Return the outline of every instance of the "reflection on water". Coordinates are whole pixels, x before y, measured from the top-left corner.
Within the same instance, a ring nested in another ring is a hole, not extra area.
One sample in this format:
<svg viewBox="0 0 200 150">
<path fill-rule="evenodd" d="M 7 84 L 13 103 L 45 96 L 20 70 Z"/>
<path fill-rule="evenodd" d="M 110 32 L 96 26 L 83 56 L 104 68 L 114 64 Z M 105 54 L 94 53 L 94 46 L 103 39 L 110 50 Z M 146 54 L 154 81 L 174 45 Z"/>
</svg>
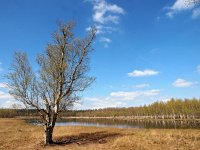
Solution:
<svg viewBox="0 0 200 150">
<path fill-rule="evenodd" d="M 56 126 L 89 126 L 104 127 L 109 127 L 124 128 L 145 128 L 142 126 L 135 125 L 131 124 L 133 125 L 129 124 L 126 124 L 114 122 L 110 122 L 110 121 L 104 119 L 102 122 L 102 120 L 100 121 L 96 121 L 95 123 L 94 119 L 90 120 L 91 119 L 72 119 L 74 120 L 68 119 L 70 120 L 66 119 L 65 122 L 58 122 L 57 121 Z"/>
<path fill-rule="evenodd" d="M 156 128 L 175 129 L 200 129 L 200 121 L 190 120 L 175 120 L 177 121 L 173 120 L 129 120 L 111 119 L 100 118 L 96 119 L 90 118 L 91 119 L 79 118 L 71 118 L 69 119 L 63 119 L 57 122 L 56 125 L 57 126 L 88 126 L 107 127 L 126 128 Z M 28 121 L 32 123 L 33 124 L 39 124 L 39 122 L 35 120 Z"/>
</svg>

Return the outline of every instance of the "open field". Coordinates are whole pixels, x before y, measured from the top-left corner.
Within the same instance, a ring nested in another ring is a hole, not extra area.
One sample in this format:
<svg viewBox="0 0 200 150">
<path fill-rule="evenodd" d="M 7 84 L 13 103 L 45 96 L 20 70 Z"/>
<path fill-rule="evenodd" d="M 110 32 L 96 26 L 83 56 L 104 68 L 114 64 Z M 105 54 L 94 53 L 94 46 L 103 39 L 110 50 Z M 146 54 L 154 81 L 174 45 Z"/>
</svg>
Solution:
<svg viewBox="0 0 200 150">
<path fill-rule="evenodd" d="M 151 129 L 122 129 L 108 128 L 86 127 L 55 127 L 54 134 L 54 139 L 58 143 L 51 146 L 45 147 L 42 142 L 43 138 L 43 128 L 39 126 L 35 126 L 27 124 L 22 120 L 18 119 L 0 119 L 0 150 L 8 149 L 9 150 L 14 149 L 21 150 L 25 150 L 29 149 L 34 150 L 41 149 L 54 150 L 52 149 L 59 150 L 69 149 L 72 150 L 96 150 L 103 149 L 107 150 L 111 149 L 122 150 L 157 150 L 164 149 L 171 150 L 175 149 L 186 150 L 198 150 L 200 146 L 200 134 L 199 130 L 195 130 L 189 129 L 185 130 Z"/>
</svg>

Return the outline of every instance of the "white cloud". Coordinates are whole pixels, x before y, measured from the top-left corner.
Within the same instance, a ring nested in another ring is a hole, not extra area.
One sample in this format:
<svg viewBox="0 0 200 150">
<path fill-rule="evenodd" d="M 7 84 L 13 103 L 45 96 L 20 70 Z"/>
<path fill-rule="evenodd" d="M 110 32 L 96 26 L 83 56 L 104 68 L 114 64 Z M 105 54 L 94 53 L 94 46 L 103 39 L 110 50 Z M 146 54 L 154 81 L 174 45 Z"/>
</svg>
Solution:
<svg viewBox="0 0 200 150">
<path fill-rule="evenodd" d="M 3 88 L 8 89 L 9 88 L 7 83 L 2 83 L 4 82 L 0 83 L 0 88 Z"/>
<path fill-rule="evenodd" d="M 135 70 L 132 72 L 128 73 L 128 76 L 133 77 L 140 77 L 147 76 L 151 76 L 159 74 L 159 72 L 154 70 L 148 69 L 144 70 Z"/>
<path fill-rule="evenodd" d="M 198 65 L 197 67 L 197 71 L 200 75 L 200 65 Z"/>
<path fill-rule="evenodd" d="M 13 99 L 9 99 L 11 100 L 6 100 L 1 103 L 0 101 L 0 108 L 11 108 L 20 109 L 25 108 L 21 102 L 20 104 L 20 102 Z"/>
<path fill-rule="evenodd" d="M 8 100 L 5 101 L 5 103 L 4 101 L 0 107 L 3 108 L 12 108 L 12 106 L 14 103 L 14 101 Z"/>
<path fill-rule="evenodd" d="M 8 93 L 6 92 L 0 91 L 0 108 L 9 108 L 13 105 L 11 104 L 14 104 L 14 100 L 13 96 L 12 96 Z"/>
<path fill-rule="evenodd" d="M 134 91 L 124 92 L 126 91 L 111 92 L 109 96 L 105 97 L 88 97 L 84 98 L 84 102 L 88 103 L 81 106 L 79 105 L 74 108 L 81 109 L 96 109 L 100 108 L 117 107 L 125 107 L 129 105 L 127 104 L 131 102 L 133 103 L 143 98 L 148 99 L 156 99 L 155 96 L 157 96 L 160 94 L 160 90 L 158 89 L 154 89 L 150 90 L 138 91 Z"/>
<path fill-rule="evenodd" d="M 187 81 L 183 79 L 180 78 L 178 79 L 175 81 L 174 81 L 172 85 L 175 87 L 190 87 L 194 85 L 195 83 L 188 81 Z"/>
<path fill-rule="evenodd" d="M 107 101 L 100 99 L 102 100 L 96 101 L 95 104 L 94 102 L 92 106 L 94 106 L 91 108 L 95 109 L 106 108 L 110 108 L 113 107 L 111 108 L 116 107 L 124 107 L 127 105 L 125 103 L 119 102 Z"/>
<path fill-rule="evenodd" d="M 199 1 L 197 0 L 176 0 L 175 2 L 171 7 L 172 10 L 179 11 L 191 9 L 195 6 L 195 1 Z"/>
<path fill-rule="evenodd" d="M 106 98 L 101 99 L 103 98 L 99 98 L 99 99 L 93 102 L 96 102 L 92 105 L 94 105 L 94 107 L 98 108 L 113 107 L 122 107 L 126 105 L 126 103 L 124 102 L 117 101 L 112 99 L 109 97 L 104 97 Z"/>
<path fill-rule="evenodd" d="M 92 20 L 97 30 L 97 34 L 101 35 L 104 34 L 110 34 L 119 30 L 117 27 L 117 23 L 118 24 L 120 20 L 120 16 L 124 14 L 126 14 L 125 13 L 124 9 L 116 4 L 113 4 L 109 3 L 105 0 L 86 0 L 87 2 L 91 2 L 93 6 L 93 9 Z M 106 39 L 102 40 L 103 36 L 101 37 L 100 35 L 100 42 L 104 43 L 104 47 L 107 48 L 109 47 L 109 43 L 111 42 L 111 38 L 110 40 Z M 87 27 L 86 29 L 87 31 L 91 29 L 91 27 Z"/>
<path fill-rule="evenodd" d="M 200 0 L 176 0 L 172 6 L 168 7 L 169 10 L 166 14 L 167 16 L 171 18 L 174 17 L 174 14 L 184 11 L 188 10 L 192 10 L 193 9 L 199 4 Z"/>
<path fill-rule="evenodd" d="M 112 42 L 110 38 L 104 37 L 100 37 L 99 41 L 103 43 L 104 43 L 104 47 L 107 48 L 110 46 L 108 44 Z"/>
<path fill-rule="evenodd" d="M 117 107 L 125 107 L 127 106 L 126 102 L 123 102 L 112 99 L 109 98 L 111 97 L 87 97 L 83 99 L 83 103 L 82 105 L 80 104 L 75 105 L 74 109 L 98 109 L 102 108 Z M 87 104 L 84 103 L 86 102 Z"/>
<path fill-rule="evenodd" d="M 16 107 L 17 106 L 20 107 L 18 106 L 22 106 L 24 105 L 20 102 L 15 100 L 13 96 L 8 93 L 9 92 L 0 91 L 0 108 L 13 108 L 14 103 Z M 3 87 L 4 89 L 4 85 L 3 83 Z M 7 88 L 6 86 L 5 88 Z"/>
<path fill-rule="evenodd" d="M 200 8 L 196 8 L 198 9 L 194 9 L 192 14 L 192 18 L 195 19 L 199 17 L 200 15 Z"/>
<path fill-rule="evenodd" d="M 101 37 L 100 40 L 100 42 L 111 43 L 111 39 L 110 39 L 106 37 Z"/>
<path fill-rule="evenodd" d="M 7 100 L 8 99 L 14 99 L 13 96 L 12 97 L 9 93 L 1 91 L 0 92 L 0 100 L 3 99 Z"/>
<path fill-rule="evenodd" d="M 110 33 L 114 32 L 118 31 L 118 29 L 112 26 L 113 27 L 109 26 L 107 26 L 99 25 L 99 24 L 94 27 L 97 29 L 97 33 L 95 34 L 103 34 L 107 33 L 112 34 Z M 90 31 L 91 29 L 91 27 L 87 27 L 86 30 L 86 31 Z"/>
<path fill-rule="evenodd" d="M 0 108 L 10 108 L 12 105 L 13 104 L 15 103 L 14 97 L 7 92 L 1 91 L 0 92 Z M 6 88 L 7 90 L 8 87 L 6 83 L 0 83 L 0 88 Z"/>
<path fill-rule="evenodd" d="M 123 14 L 125 13 L 123 9 L 119 6 L 115 4 L 111 4 L 107 2 L 104 0 L 94 0 L 92 1 L 93 5 L 93 8 L 94 12 L 93 17 L 93 21 L 99 23 L 103 24 L 108 23 L 118 23 L 119 21 L 119 14 Z"/>
<path fill-rule="evenodd" d="M 155 89 L 151 90 L 145 91 L 142 93 L 146 96 L 155 96 L 160 94 L 160 90 L 158 89 Z"/>
<path fill-rule="evenodd" d="M 144 83 L 146 84 L 141 84 L 135 85 L 132 87 L 137 88 L 142 88 L 149 87 L 151 85 Z"/>
<path fill-rule="evenodd" d="M 137 91 L 129 92 L 120 91 L 118 92 L 114 92 L 110 93 L 110 98 L 113 98 L 119 100 L 133 100 L 141 95 L 141 92 Z"/>
<path fill-rule="evenodd" d="M 171 100 L 171 98 L 163 98 L 159 101 L 166 102 L 167 102 Z"/>
<path fill-rule="evenodd" d="M 153 90 L 140 91 L 136 91 L 126 92 L 122 91 L 116 92 L 112 92 L 110 95 L 111 99 L 124 100 L 134 100 L 139 97 L 142 96 L 155 96 L 160 94 L 160 90 L 158 89 L 151 89 Z"/>
</svg>

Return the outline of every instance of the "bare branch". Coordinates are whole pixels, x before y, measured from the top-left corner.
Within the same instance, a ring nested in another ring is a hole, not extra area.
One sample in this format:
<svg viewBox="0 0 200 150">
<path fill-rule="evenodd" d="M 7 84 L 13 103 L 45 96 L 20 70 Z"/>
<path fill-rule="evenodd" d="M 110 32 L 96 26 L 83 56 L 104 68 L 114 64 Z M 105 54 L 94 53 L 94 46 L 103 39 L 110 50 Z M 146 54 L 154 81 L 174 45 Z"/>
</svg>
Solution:
<svg viewBox="0 0 200 150">
<path fill-rule="evenodd" d="M 11 88 L 10 93 L 18 100 L 22 102 L 26 105 L 36 109 L 40 115 L 45 125 L 48 132 L 52 131 L 56 120 L 59 113 L 63 110 L 71 108 L 75 102 L 79 101 L 80 99 L 79 93 L 85 90 L 95 79 L 86 75 L 89 70 L 89 54 L 92 49 L 91 45 L 96 33 L 96 29 L 92 28 L 88 35 L 84 39 L 79 38 L 75 38 L 72 30 L 74 26 L 73 22 L 69 23 L 60 23 L 58 31 L 52 34 L 53 42 L 47 45 L 46 51 L 38 56 L 36 60 L 40 68 L 37 74 L 33 72 L 31 67 L 28 61 L 26 54 L 21 52 L 16 52 L 14 56 L 14 60 L 11 68 L 11 72 L 8 74 L 9 84 Z"/>
</svg>

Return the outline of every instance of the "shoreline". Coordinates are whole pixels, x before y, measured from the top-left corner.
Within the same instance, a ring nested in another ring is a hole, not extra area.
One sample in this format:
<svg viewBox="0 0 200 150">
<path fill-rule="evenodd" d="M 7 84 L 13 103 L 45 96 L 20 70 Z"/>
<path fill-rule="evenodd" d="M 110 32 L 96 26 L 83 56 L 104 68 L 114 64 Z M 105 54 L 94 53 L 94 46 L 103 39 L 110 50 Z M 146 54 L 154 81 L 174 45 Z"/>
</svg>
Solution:
<svg viewBox="0 0 200 150">
<path fill-rule="evenodd" d="M 75 116 L 64 117 L 60 116 L 62 117 L 58 118 L 58 120 L 61 119 L 61 120 L 64 119 L 110 119 L 125 120 L 129 121 L 130 119 L 130 121 L 133 120 L 145 120 L 160 121 L 200 121 L 200 119 L 195 119 L 189 118 L 181 119 L 179 118 L 175 119 L 169 118 L 171 119 L 163 118 L 150 118 L 149 116 L 141 117 L 126 116 L 110 117 L 73 117 Z M 40 119 L 40 116 L 18 116 L 16 117 L 13 118 L 26 119 Z"/>
</svg>

